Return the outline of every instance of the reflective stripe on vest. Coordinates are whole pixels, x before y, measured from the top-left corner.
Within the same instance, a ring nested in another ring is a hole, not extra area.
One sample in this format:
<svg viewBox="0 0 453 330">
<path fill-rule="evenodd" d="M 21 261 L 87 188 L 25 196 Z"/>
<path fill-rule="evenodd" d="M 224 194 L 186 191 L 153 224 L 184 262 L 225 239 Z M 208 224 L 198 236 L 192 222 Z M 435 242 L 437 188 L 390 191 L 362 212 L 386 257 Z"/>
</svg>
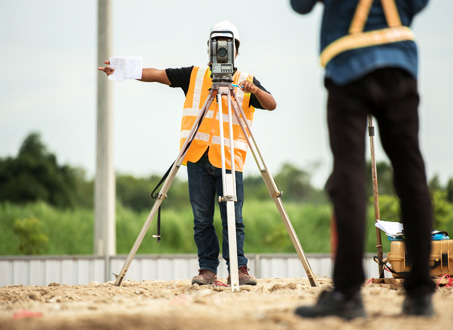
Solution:
<svg viewBox="0 0 453 330">
<path fill-rule="evenodd" d="M 394 0 L 381 0 L 382 5 L 387 23 L 389 27 L 383 29 L 364 32 L 363 31 L 373 0 L 359 0 L 359 3 L 354 14 L 349 30 L 349 34 L 338 39 L 331 43 L 322 51 L 320 61 L 324 68 L 330 60 L 341 53 L 349 50 L 366 47 L 410 40 L 414 40 L 414 34 L 410 28 L 402 25 Z"/>
<path fill-rule="evenodd" d="M 214 99 L 201 124 L 184 159 L 183 164 L 189 162 L 197 162 L 209 146 L 209 160 L 212 165 L 221 168 L 220 138 L 218 106 L 216 99 Z M 180 146 L 182 147 L 190 132 L 199 114 L 208 97 L 212 82 L 209 69 L 194 67 L 191 75 L 189 87 L 184 105 L 181 127 Z M 247 141 L 234 114 L 233 115 L 233 129 L 235 156 L 235 169 L 242 172 L 248 146 Z M 225 163 L 227 169 L 231 169 L 229 126 L 227 95 L 222 97 L 223 122 L 225 138 L 224 140 L 225 148 Z M 245 93 L 240 89 L 235 87 L 235 92 L 239 103 L 243 110 L 247 121 L 251 127 L 253 120 L 254 108 L 249 106 L 251 93 Z M 233 77 L 233 83 L 236 84 L 245 80 L 253 81 L 253 76 L 244 72 L 237 71 Z M 232 96 L 232 102 L 235 102 Z"/>
</svg>

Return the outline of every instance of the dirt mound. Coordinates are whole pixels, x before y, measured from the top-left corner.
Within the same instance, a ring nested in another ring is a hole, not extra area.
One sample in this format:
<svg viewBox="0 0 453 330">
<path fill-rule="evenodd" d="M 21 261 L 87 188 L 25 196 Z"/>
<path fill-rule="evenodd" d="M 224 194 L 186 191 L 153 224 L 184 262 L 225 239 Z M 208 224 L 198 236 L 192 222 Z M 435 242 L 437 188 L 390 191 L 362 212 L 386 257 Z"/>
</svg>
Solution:
<svg viewBox="0 0 453 330">
<path fill-rule="evenodd" d="M 371 283 L 363 287 L 363 297 L 369 317 L 363 320 L 356 320 L 349 322 L 333 317 L 316 320 L 301 319 L 293 314 L 293 310 L 300 305 L 312 304 L 321 290 L 331 286 L 331 280 L 326 278 L 316 278 L 320 287 L 312 288 L 307 279 L 260 279 L 257 286 L 240 286 L 240 292 L 231 292 L 230 287 L 190 285 L 190 280 L 172 281 L 148 281 L 138 282 L 124 281 L 121 287 L 114 286 L 112 282 L 70 286 L 51 283 L 46 287 L 30 286 L 8 286 L 0 288 L 0 329 L 179 329 L 224 329 L 245 328 L 249 330 L 276 329 L 382 329 L 386 328 L 411 329 L 449 329 L 453 323 L 453 287 L 439 287 L 434 297 L 436 316 L 431 318 L 401 317 L 400 313 L 404 292 L 400 283 Z"/>
</svg>

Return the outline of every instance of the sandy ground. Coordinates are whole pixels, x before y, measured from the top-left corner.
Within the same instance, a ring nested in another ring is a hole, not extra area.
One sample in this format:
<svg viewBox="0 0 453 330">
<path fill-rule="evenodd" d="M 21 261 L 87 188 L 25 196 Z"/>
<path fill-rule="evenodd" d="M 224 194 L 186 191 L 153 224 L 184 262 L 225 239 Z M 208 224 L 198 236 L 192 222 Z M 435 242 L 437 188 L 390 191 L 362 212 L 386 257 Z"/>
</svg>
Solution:
<svg viewBox="0 0 453 330">
<path fill-rule="evenodd" d="M 148 281 L 138 282 L 124 281 L 120 287 L 113 286 L 113 282 L 71 286 L 52 283 L 45 287 L 33 286 L 8 286 L 0 288 L 0 329 L 179 329 L 238 329 L 242 328 L 250 330 L 275 329 L 401 329 L 453 329 L 453 287 L 439 286 L 434 296 L 436 316 L 430 318 L 404 317 L 400 315 L 404 292 L 399 283 L 373 283 L 363 286 L 363 298 L 369 315 L 367 319 L 347 321 L 334 317 L 312 320 L 299 318 L 292 313 L 297 306 L 311 304 L 315 301 L 320 291 L 331 286 L 331 280 L 326 278 L 316 278 L 320 287 L 312 288 L 307 279 L 277 279 L 259 279 L 257 286 L 240 286 L 240 292 L 231 292 L 230 287 L 203 286 L 191 285 L 190 280 L 172 281 Z"/>
</svg>

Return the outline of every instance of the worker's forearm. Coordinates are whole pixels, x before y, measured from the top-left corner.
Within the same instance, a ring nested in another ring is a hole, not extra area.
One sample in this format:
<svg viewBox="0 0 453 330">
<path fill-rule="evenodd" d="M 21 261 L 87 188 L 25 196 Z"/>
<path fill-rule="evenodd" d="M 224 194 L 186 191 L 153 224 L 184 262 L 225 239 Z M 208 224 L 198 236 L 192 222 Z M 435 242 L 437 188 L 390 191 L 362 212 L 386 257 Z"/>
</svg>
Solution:
<svg viewBox="0 0 453 330">
<path fill-rule="evenodd" d="M 271 111 L 276 109 L 277 104 L 273 96 L 270 94 L 258 88 L 256 93 L 254 93 L 254 94 L 260 103 L 263 108 Z"/>
<path fill-rule="evenodd" d="M 168 85 L 172 85 L 167 75 L 165 70 L 161 70 L 152 68 L 144 68 L 142 71 L 142 79 L 138 79 L 141 81 L 146 82 L 157 82 Z"/>
</svg>

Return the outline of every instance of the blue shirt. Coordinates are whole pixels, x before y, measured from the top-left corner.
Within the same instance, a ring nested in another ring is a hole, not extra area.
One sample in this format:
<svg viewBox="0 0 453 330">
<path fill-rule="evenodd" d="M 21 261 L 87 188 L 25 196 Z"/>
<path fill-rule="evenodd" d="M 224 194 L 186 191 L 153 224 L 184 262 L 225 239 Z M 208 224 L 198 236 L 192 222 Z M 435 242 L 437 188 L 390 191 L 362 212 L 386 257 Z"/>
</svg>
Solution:
<svg viewBox="0 0 453 330">
<path fill-rule="evenodd" d="M 404 41 L 389 44 L 367 47 L 346 51 L 333 58 L 326 66 L 325 77 L 330 79 L 338 85 L 343 85 L 358 79 L 379 68 L 390 67 L 400 68 L 408 71 L 417 80 L 418 62 L 417 47 L 414 41 Z M 324 8 L 320 39 L 320 52 L 332 42 L 348 34 L 349 27 L 359 0 L 324 0 Z M 429 0 L 395 0 L 402 24 L 410 27 L 414 16 L 426 6 Z M 370 31 L 388 27 L 381 4 L 380 0 L 374 0 L 363 31 Z M 317 0 L 291 0 L 291 5 L 294 10 L 301 14 L 309 13 L 313 8 Z"/>
</svg>

